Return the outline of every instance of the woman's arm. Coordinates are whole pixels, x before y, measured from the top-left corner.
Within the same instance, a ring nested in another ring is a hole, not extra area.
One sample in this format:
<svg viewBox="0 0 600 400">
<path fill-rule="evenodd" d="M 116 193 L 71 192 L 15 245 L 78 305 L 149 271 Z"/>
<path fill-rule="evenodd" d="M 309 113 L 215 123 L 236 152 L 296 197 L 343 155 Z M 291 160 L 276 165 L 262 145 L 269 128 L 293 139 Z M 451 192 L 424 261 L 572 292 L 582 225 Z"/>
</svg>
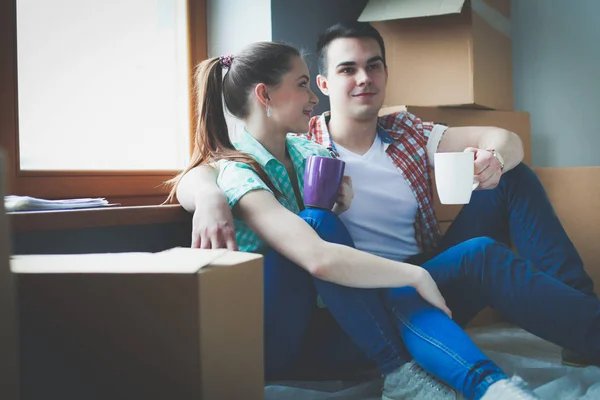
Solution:
<svg viewBox="0 0 600 400">
<path fill-rule="evenodd" d="M 233 218 L 226 196 L 216 183 L 218 171 L 210 165 L 204 165 L 193 168 L 183 176 L 177 189 L 177 198 L 180 204 L 188 211 L 193 213 L 192 228 L 192 247 L 209 249 L 226 248 L 237 251 Z"/>
<path fill-rule="evenodd" d="M 236 205 L 234 212 L 271 247 L 319 279 L 350 287 L 369 288 L 413 286 L 424 299 L 448 314 L 450 313 L 440 292 L 428 272 L 419 266 L 389 260 L 345 246 L 324 241 L 318 235 L 305 221 L 279 204 L 272 194 L 264 190 L 257 190 L 245 194 Z"/>
</svg>

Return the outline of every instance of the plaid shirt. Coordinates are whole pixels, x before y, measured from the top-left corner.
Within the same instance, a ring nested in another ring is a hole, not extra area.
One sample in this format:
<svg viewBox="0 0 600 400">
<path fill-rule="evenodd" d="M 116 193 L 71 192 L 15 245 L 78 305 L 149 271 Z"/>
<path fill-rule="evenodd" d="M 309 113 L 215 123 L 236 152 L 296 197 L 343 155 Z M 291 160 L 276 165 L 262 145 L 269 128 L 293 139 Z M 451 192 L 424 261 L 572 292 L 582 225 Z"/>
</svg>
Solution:
<svg viewBox="0 0 600 400">
<path fill-rule="evenodd" d="M 296 214 L 300 212 L 292 184 L 284 165 L 265 149 L 254 137 L 244 130 L 239 141 L 233 144 L 237 149 L 250 155 L 260 164 L 273 184 L 282 195 L 277 199 L 284 207 Z M 266 190 L 273 193 L 250 166 L 244 163 L 223 160 L 219 161 L 219 175 L 217 179 L 218 186 L 223 190 L 232 209 L 242 196 L 253 190 Z M 330 156 L 329 150 L 304 138 L 289 134 L 286 141 L 288 151 L 296 174 L 300 193 L 303 197 L 305 161 L 310 155 Z M 264 253 L 268 250 L 267 244 L 242 221 L 234 218 L 237 243 L 240 251 Z"/>
<path fill-rule="evenodd" d="M 425 122 L 407 112 L 400 112 L 379 117 L 378 121 L 377 132 L 383 143 L 387 145 L 386 152 L 400 171 L 410 187 L 417 201 L 418 210 L 415 222 L 415 235 L 417 243 L 422 251 L 429 251 L 434 249 L 441 235 L 439 225 L 434 215 L 432 186 L 430 178 L 430 162 L 427 150 L 427 145 L 429 137 L 434 128 L 434 124 Z M 335 145 L 332 141 L 328 130 L 327 123 L 331 114 L 328 112 L 312 118 L 309 125 L 309 132 L 304 136 L 315 142 L 335 151 Z"/>
</svg>

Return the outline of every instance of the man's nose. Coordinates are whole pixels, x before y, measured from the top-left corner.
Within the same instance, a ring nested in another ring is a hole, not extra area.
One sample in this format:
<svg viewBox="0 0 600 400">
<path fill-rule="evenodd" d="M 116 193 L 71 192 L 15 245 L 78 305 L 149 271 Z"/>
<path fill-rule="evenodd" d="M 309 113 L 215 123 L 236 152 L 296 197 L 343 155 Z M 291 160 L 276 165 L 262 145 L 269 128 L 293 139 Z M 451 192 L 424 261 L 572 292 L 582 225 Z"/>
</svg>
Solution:
<svg viewBox="0 0 600 400">
<path fill-rule="evenodd" d="M 356 81 L 358 86 L 364 86 L 370 83 L 371 83 L 371 78 L 366 70 L 362 69 L 360 69 L 355 76 L 356 76 Z"/>
</svg>

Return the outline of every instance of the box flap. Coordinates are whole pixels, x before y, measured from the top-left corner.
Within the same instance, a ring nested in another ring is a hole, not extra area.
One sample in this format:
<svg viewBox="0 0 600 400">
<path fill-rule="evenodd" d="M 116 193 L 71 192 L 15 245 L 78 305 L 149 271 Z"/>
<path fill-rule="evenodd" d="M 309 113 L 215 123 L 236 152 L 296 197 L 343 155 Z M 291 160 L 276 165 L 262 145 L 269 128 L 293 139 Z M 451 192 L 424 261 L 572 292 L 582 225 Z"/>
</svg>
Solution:
<svg viewBox="0 0 600 400">
<path fill-rule="evenodd" d="M 370 0 L 357 21 L 367 22 L 391 20 L 433 16 L 449 14 L 460 13 L 464 4 L 465 0 Z"/>
<path fill-rule="evenodd" d="M 207 265 L 226 254 L 228 250 L 224 249 L 216 250 L 206 250 L 186 248 L 174 248 L 158 253 L 114 253 L 92 254 L 62 255 L 30 255 L 12 256 L 11 261 L 11 268 L 14 273 L 31 273 L 40 274 L 75 273 L 79 274 L 96 273 L 129 274 L 194 274 Z"/>
</svg>

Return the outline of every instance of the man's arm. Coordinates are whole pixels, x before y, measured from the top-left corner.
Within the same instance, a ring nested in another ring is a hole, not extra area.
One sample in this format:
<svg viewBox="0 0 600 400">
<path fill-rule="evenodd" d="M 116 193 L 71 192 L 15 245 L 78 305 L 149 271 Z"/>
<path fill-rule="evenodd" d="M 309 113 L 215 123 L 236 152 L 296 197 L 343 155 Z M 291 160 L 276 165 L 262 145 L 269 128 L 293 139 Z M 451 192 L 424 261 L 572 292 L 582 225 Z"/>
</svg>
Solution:
<svg viewBox="0 0 600 400">
<path fill-rule="evenodd" d="M 451 127 L 446 130 L 442 137 L 436 152 L 453 152 L 470 151 L 475 153 L 475 178 L 479 183 L 478 189 L 492 189 L 497 186 L 503 173 L 515 167 L 522 161 L 524 154 L 522 141 L 516 134 L 505 129 L 493 127 Z"/>
<path fill-rule="evenodd" d="M 193 213 L 192 230 L 192 247 L 210 249 L 222 248 L 226 247 L 231 250 L 237 250 L 233 217 L 226 196 L 216 183 L 218 172 L 213 166 L 203 165 L 192 169 L 182 177 L 177 189 L 177 198 L 180 204 L 189 212 Z"/>
<path fill-rule="evenodd" d="M 438 152 L 461 152 L 468 148 L 472 148 L 486 150 L 494 150 L 502 156 L 504 163 L 504 171 L 508 171 L 516 166 L 523 160 L 524 152 L 522 142 L 518 135 L 505 129 L 494 127 L 449 127 L 442 137 L 438 148 Z"/>
</svg>

